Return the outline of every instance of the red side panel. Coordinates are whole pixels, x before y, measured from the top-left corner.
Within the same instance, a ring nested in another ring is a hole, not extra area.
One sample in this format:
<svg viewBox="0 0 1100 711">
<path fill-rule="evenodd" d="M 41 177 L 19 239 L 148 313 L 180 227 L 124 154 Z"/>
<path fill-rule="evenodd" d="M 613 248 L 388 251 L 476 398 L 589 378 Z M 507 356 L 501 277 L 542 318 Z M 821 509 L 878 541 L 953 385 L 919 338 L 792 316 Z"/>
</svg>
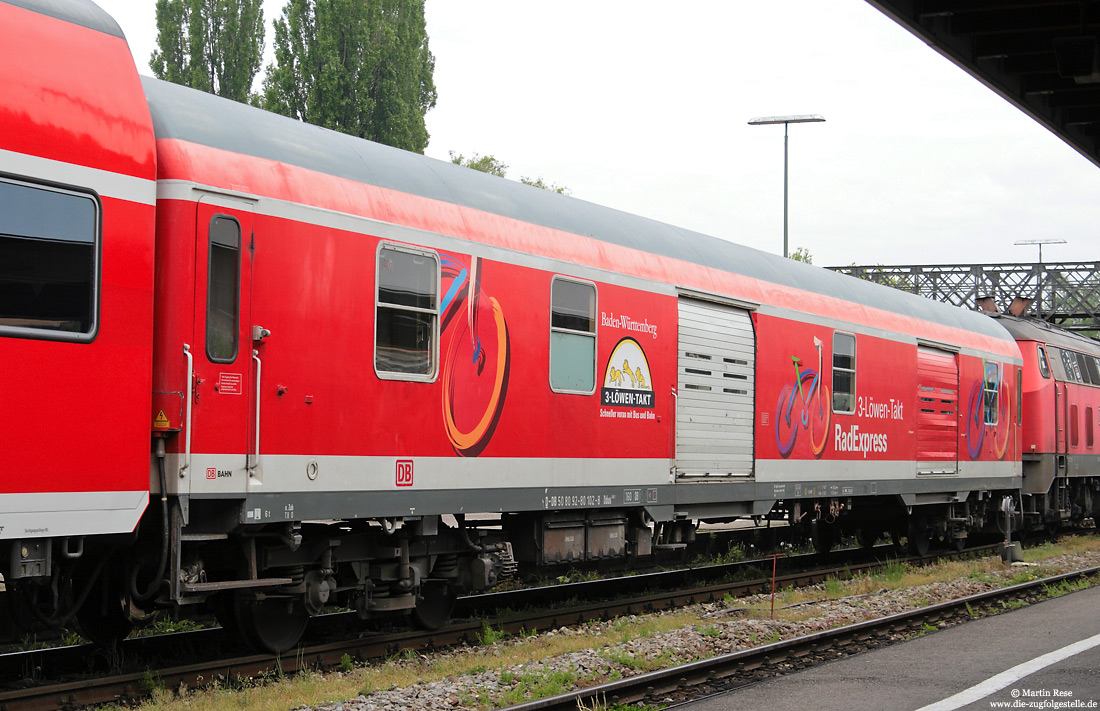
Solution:
<svg viewBox="0 0 1100 711">
<path fill-rule="evenodd" d="M 0 124 L 6 129 L 2 135 L 2 149 L 144 178 L 153 176 L 152 129 L 144 94 L 125 40 L 0 2 L 0 84 L 3 88 L 3 100 L 0 104 Z"/>
<path fill-rule="evenodd" d="M 1024 360 L 1023 373 L 1023 396 L 1022 408 L 1024 415 L 1021 425 L 1023 446 L 1021 451 L 1025 454 L 1054 453 L 1056 445 L 1056 433 L 1059 427 L 1056 423 L 1056 390 L 1059 385 L 1052 376 L 1048 357 L 1044 348 L 1040 363 L 1040 344 L 1033 341 L 1020 341 L 1019 345 Z"/>
<path fill-rule="evenodd" d="M 130 531 L 148 500 L 149 464 L 155 169 L 151 120 L 129 49 L 122 38 L 0 2 L 0 171 L 8 181 L 82 195 L 97 204 L 94 329 L 76 340 L 0 329 L 0 494 L 1 537 Z M 24 278 L 9 269 L 7 278 Z"/>
</svg>

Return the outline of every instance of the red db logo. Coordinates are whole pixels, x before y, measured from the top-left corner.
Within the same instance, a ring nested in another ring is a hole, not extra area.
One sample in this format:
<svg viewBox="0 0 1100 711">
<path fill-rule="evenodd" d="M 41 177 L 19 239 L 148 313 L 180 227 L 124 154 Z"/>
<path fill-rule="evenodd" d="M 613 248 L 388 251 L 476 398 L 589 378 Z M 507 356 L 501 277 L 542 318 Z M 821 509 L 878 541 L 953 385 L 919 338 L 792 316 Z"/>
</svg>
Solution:
<svg viewBox="0 0 1100 711">
<path fill-rule="evenodd" d="M 409 487 L 413 485 L 413 460 L 396 460 L 396 486 L 401 487 Z"/>
<path fill-rule="evenodd" d="M 206 468 L 206 479 L 217 479 L 217 472 L 216 468 Z"/>
</svg>

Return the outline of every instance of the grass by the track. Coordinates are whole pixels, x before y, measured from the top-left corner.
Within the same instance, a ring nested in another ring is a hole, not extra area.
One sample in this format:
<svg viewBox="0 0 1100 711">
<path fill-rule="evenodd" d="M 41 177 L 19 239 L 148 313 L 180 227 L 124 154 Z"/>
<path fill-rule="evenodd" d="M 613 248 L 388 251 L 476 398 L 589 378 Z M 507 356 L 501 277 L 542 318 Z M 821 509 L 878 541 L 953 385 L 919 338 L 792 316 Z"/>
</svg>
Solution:
<svg viewBox="0 0 1100 711">
<path fill-rule="evenodd" d="M 567 634 L 538 632 L 508 637 L 487 626 L 478 645 L 426 655 L 408 649 L 385 661 L 360 666 L 349 659 L 338 670 L 305 672 L 285 677 L 273 674 L 262 678 L 220 681 L 205 689 L 183 691 L 157 688 L 156 676 L 149 676 L 150 700 L 140 708 L 173 711 L 240 711 L 284 709 L 335 702 L 378 691 L 497 670 L 506 678 L 513 676 L 512 693 L 486 694 L 467 692 L 460 697 L 461 708 L 480 709 L 498 708 L 608 679 L 559 672 L 526 675 L 511 670 L 522 664 L 594 648 L 604 656 L 640 671 L 681 663 L 674 650 L 653 660 L 632 659 L 616 647 L 631 641 L 692 627 L 706 636 L 717 630 L 714 612 L 695 606 L 678 612 L 636 616 L 575 628 Z M 1100 538 L 1088 535 L 1067 537 L 1023 550 L 1026 567 L 1008 567 L 995 557 L 975 560 L 944 561 L 919 568 L 897 563 L 876 574 L 829 581 L 823 585 L 777 591 L 775 619 L 797 623 L 814 615 L 812 603 L 957 580 L 981 580 L 1001 587 L 1066 571 L 1065 556 L 1084 555 L 1100 559 Z M 739 609 L 738 620 L 768 620 L 771 611 L 770 598 L 758 595 L 741 600 L 727 599 L 723 605 Z"/>
</svg>

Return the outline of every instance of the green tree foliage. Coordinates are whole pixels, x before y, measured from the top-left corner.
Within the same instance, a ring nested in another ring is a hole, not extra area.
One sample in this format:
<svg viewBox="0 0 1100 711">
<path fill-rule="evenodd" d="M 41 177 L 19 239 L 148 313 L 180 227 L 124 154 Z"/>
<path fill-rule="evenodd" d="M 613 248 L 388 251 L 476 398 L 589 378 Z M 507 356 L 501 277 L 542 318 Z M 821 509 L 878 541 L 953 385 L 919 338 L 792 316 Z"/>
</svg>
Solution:
<svg viewBox="0 0 1100 711">
<path fill-rule="evenodd" d="M 287 116 L 371 140 L 422 153 L 429 142 L 424 116 L 436 103 L 437 94 L 432 77 L 435 60 L 429 49 L 424 16 L 424 0 L 288 0 L 280 18 L 275 19 L 275 64 L 270 66 L 264 82 L 264 107 Z"/>
<path fill-rule="evenodd" d="M 264 44 L 264 21 L 261 0 L 156 0 L 157 46 L 150 57 L 150 65 L 156 77 L 242 102 L 249 101 L 252 96 L 251 87 L 260 67 Z"/>
<path fill-rule="evenodd" d="M 450 150 L 449 154 L 452 162 L 465 167 L 494 175 L 505 179 L 508 166 L 491 155 L 482 156 L 476 153 L 469 157 Z M 569 195 L 570 191 L 567 187 L 545 182 L 542 177 L 535 179 L 521 177 L 519 182 L 529 185 L 561 194 Z"/>
<path fill-rule="evenodd" d="M 808 264 L 812 264 L 812 255 L 809 250 L 803 247 L 798 247 L 794 252 L 789 255 L 789 258 L 793 260 L 803 262 Z"/>
<path fill-rule="evenodd" d="M 903 274 L 893 271 L 881 264 L 870 267 L 861 267 L 853 263 L 848 266 L 848 274 L 857 278 L 891 287 L 899 290 L 915 292 L 911 280 Z"/>
<path fill-rule="evenodd" d="M 450 150 L 449 154 L 452 163 L 500 177 L 505 179 L 508 166 L 491 155 L 481 156 L 475 152 L 470 158 Z"/>
<path fill-rule="evenodd" d="M 520 182 L 529 185 L 554 192 L 561 194 L 567 195 L 571 194 L 570 190 L 566 187 L 553 183 L 546 183 L 541 176 L 534 179 L 527 177 L 521 177 Z"/>
</svg>

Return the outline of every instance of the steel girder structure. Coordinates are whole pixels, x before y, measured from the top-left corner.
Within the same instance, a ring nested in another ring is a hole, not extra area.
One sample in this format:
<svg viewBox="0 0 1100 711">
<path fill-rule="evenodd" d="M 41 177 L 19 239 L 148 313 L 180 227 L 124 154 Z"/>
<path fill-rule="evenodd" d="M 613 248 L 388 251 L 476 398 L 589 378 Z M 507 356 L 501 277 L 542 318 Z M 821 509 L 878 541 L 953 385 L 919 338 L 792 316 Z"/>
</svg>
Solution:
<svg viewBox="0 0 1100 711">
<path fill-rule="evenodd" d="M 1031 299 L 1022 313 L 1049 321 L 1069 330 L 1087 332 L 1094 336 L 1100 332 L 1100 262 L 1074 262 L 1070 263 L 1021 263 L 1017 264 L 860 266 L 830 267 L 832 270 L 969 309 L 988 308 L 993 304 L 1002 311 L 1007 311 L 1016 299 Z"/>
</svg>

